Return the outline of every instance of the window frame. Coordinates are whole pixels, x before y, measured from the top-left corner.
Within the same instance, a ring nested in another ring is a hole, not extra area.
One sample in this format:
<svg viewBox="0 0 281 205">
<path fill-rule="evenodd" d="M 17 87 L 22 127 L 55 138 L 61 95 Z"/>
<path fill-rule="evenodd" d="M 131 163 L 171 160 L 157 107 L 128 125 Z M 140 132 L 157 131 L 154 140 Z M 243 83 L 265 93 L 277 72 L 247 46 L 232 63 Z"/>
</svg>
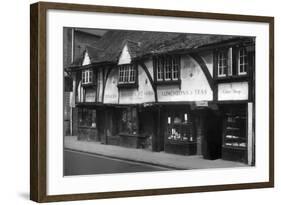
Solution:
<svg viewBox="0 0 281 205">
<path fill-rule="evenodd" d="M 126 64 L 118 65 L 118 87 L 121 88 L 125 88 L 136 87 L 138 84 L 138 71 L 137 66 L 138 65 L 130 63 L 132 64 Z"/>
<path fill-rule="evenodd" d="M 84 69 L 86 70 L 82 70 L 81 77 L 81 85 L 84 86 L 92 85 L 96 85 L 96 75 L 95 70 L 91 69 Z"/>
<path fill-rule="evenodd" d="M 241 47 L 239 48 L 237 54 L 238 52 L 237 59 L 238 57 L 237 62 L 238 60 L 237 65 L 238 75 L 246 75 L 248 74 L 248 70 L 249 56 L 247 51 L 245 47 Z M 242 65 L 241 63 L 241 51 L 243 51 L 246 53 L 242 56 L 244 61 Z M 241 64 L 244 69 L 243 73 L 242 71 L 241 73 Z"/>
<path fill-rule="evenodd" d="M 79 107 L 78 110 L 78 128 L 86 128 L 97 129 L 97 111 L 98 110 L 89 108 L 83 107 Z"/>
<path fill-rule="evenodd" d="M 214 52 L 214 63 L 213 61 L 214 67 L 214 78 L 218 80 L 229 79 L 237 79 L 237 80 L 241 78 L 246 77 L 249 75 L 249 67 L 250 55 L 248 51 L 247 53 L 247 46 L 243 45 L 234 45 L 226 48 L 224 47 L 225 48 L 216 49 Z M 224 75 L 220 74 L 219 69 L 219 54 L 221 53 L 224 52 L 227 57 L 227 67 L 225 71 L 224 70 Z M 242 49 L 246 52 L 245 56 L 246 60 L 246 64 L 242 64 L 246 66 L 244 72 L 240 72 L 240 50 L 242 50 Z"/>
<path fill-rule="evenodd" d="M 181 65 L 181 56 L 179 55 L 165 55 L 163 56 L 157 56 L 153 58 L 153 66 L 155 82 L 157 84 L 176 84 L 181 82 L 181 77 L 180 73 Z M 175 74 L 176 72 L 176 76 Z"/>
<path fill-rule="evenodd" d="M 122 108 L 121 114 L 120 117 L 121 117 L 119 125 L 119 135 L 136 136 L 140 135 L 139 134 L 139 123 L 138 119 L 139 115 L 138 112 L 138 108 L 134 106 L 130 106 L 128 107 Z M 129 126 L 130 122 L 132 124 Z"/>
<path fill-rule="evenodd" d="M 229 64 L 228 49 L 224 49 L 219 51 L 216 53 L 217 62 L 216 60 L 216 65 L 217 77 L 219 77 L 219 78 L 228 76 L 229 70 Z M 224 55 L 225 58 L 220 59 L 220 57 L 219 59 L 220 54 Z M 223 62 L 226 64 L 221 66 L 223 67 L 220 67 L 220 63 L 223 63 Z M 220 69 L 222 69 L 223 73 L 221 75 L 220 73 Z"/>
<path fill-rule="evenodd" d="M 167 112 L 165 116 L 166 120 L 165 134 L 164 141 L 165 139 L 165 144 L 186 144 L 197 143 L 197 137 L 195 134 L 195 119 L 193 115 L 190 111 L 189 109 L 175 109 Z M 181 119 L 180 120 L 179 122 L 175 122 L 175 118 Z M 181 134 L 177 136 L 180 138 L 176 138 L 176 133 Z M 186 135 L 183 134 L 188 134 Z"/>
</svg>

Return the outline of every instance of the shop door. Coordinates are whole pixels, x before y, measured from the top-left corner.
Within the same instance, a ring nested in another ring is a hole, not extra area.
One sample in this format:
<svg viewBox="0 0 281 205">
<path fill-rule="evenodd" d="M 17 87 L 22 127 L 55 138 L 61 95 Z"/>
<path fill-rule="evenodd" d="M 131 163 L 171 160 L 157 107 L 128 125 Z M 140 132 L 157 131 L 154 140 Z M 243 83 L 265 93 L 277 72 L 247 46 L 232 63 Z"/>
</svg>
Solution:
<svg viewBox="0 0 281 205">
<path fill-rule="evenodd" d="M 154 111 L 150 109 L 147 109 L 140 112 L 139 113 L 139 131 L 140 135 L 139 139 L 140 145 L 139 143 L 139 148 L 147 149 L 155 151 L 158 151 L 156 147 L 158 147 L 159 141 L 157 137 L 156 138 L 155 119 L 155 115 Z"/>
<path fill-rule="evenodd" d="M 222 120 L 222 116 L 217 112 L 210 110 L 206 112 L 205 119 L 205 133 L 204 137 L 202 141 L 202 153 L 204 158 L 212 160 L 216 159 L 221 158 L 222 146 L 222 129 L 223 125 Z"/>
</svg>

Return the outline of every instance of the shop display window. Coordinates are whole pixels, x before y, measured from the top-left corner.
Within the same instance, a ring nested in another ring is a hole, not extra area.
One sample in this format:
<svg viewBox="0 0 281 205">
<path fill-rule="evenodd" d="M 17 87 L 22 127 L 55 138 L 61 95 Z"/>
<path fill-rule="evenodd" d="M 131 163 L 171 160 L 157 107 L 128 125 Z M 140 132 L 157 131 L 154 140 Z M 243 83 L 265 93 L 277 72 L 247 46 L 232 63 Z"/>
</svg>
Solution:
<svg viewBox="0 0 281 205">
<path fill-rule="evenodd" d="M 179 112 L 175 112 L 167 116 L 167 122 L 168 126 L 167 127 L 167 138 L 168 142 L 175 143 L 189 143 L 196 142 L 193 125 L 192 117 L 189 113 Z"/>
<path fill-rule="evenodd" d="M 138 134 L 138 124 L 137 113 L 137 109 L 134 107 L 130 107 L 122 110 L 121 128 L 121 133 L 123 134 L 134 135 Z"/>
<path fill-rule="evenodd" d="M 78 122 L 80 127 L 83 127 L 96 128 L 96 110 L 94 109 L 79 108 L 78 115 L 79 122 L 78 120 Z"/>
<path fill-rule="evenodd" d="M 226 113 L 225 120 L 225 125 L 223 143 L 224 147 L 239 148 L 245 149 L 247 148 L 246 129 L 246 116 L 245 112 L 238 112 L 238 110 Z"/>
</svg>

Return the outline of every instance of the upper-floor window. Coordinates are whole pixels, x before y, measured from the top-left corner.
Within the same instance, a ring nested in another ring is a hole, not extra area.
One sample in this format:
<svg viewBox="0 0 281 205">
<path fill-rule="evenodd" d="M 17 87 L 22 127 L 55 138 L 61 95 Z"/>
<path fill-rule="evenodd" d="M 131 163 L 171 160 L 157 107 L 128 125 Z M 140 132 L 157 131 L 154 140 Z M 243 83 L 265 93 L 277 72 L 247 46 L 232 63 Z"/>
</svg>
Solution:
<svg viewBox="0 0 281 205">
<path fill-rule="evenodd" d="M 161 56 L 163 57 L 158 57 L 154 59 L 154 65 L 156 72 L 156 78 L 158 82 L 171 81 L 178 81 L 180 78 L 180 57 L 178 56 Z"/>
<path fill-rule="evenodd" d="M 132 64 L 127 64 L 123 65 L 120 65 L 119 68 L 119 84 L 134 84 L 136 81 L 136 67 Z"/>
<path fill-rule="evenodd" d="M 93 71 L 90 69 L 82 71 L 82 84 L 92 84 L 94 81 L 93 75 Z"/>
<path fill-rule="evenodd" d="M 245 48 L 240 48 L 238 52 L 238 73 L 241 75 L 247 74 L 248 58 L 247 52 Z"/>
<path fill-rule="evenodd" d="M 220 51 L 219 53 L 218 51 L 217 60 L 218 76 L 221 77 L 226 76 L 226 74 L 228 70 L 228 53 L 225 51 Z"/>
<path fill-rule="evenodd" d="M 223 49 L 219 50 L 216 54 L 216 61 L 215 66 L 218 78 L 228 77 L 235 76 L 240 76 L 247 75 L 248 69 L 248 61 L 249 55 L 245 47 L 234 48 L 230 47 L 231 48 Z"/>
</svg>

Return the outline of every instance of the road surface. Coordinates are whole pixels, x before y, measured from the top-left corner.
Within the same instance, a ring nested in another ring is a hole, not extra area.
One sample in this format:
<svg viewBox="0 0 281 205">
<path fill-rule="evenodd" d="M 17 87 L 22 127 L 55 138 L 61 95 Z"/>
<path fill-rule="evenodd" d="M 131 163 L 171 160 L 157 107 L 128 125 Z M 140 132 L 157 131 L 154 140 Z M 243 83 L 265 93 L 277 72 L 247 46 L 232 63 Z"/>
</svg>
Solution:
<svg viewBox="0 0 281 205">
<path fill-rule="evenodd" d="M 77 151 L 68 150 L 64 150 L 64 176 L 79 175 L 103 174 L 116 173 L 142 172 L 153 171 L 158 171 L 169 170 L 168 168 L 160 167 L 152 165 L 128 161 L 101 156 L 88 153 L 85 153 Z"/>
</svg>

